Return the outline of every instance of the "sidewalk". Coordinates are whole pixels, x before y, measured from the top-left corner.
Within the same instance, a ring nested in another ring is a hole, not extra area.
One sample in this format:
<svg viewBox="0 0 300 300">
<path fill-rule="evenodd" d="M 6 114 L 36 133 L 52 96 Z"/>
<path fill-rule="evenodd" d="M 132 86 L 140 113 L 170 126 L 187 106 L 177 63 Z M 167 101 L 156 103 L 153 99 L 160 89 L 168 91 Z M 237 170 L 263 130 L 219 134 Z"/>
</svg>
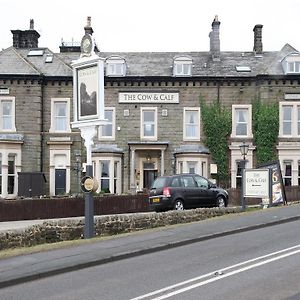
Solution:
<svg viewBox="0 0 300 300">
<path fill-rule="evenodd" d="M 300 220 L 300 203 L 287 206 L 277 207 L 245 213 L 227 215 L 223 217 L 209 219 L 195 223 L 184 224 L 151 230 L 135 232 L 128 235 L 120 235 L 106 240 L 94 241 L 77 246 L 26 255 L 0 260 L 0 288 L 40 278 L 75 270 L 119 260 L 126 258 L 189 244 L 200 241 L 236 233 L 274 225 L 286 222 L 290 222 Z M 37 221 L 0 222 L 0 231 L 18 229 L 24 228 L 43 221 L 44 220 L 35 220 Z"/>
</svg>

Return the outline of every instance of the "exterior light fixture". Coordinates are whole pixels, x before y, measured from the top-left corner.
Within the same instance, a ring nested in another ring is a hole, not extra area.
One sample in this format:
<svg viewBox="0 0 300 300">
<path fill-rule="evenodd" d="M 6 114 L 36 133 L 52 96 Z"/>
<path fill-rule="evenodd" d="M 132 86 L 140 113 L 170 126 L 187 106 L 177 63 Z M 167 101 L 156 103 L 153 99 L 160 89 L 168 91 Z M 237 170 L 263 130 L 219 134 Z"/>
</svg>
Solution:
<svg viewBox="0 0 300 300">
<path fill-rule="evenodd" d="M 241 178 L 242 182 L 241 187 L 241 203 L 242 211 L 245 211 L 246 206 L 245 202 L 244 191 L 244 171 L 246 164 L 246 156 L 248 152 L 249 148 L 249 144 L 246 144 L 243 140 L 243 143 L 239 146 L 241 153 L 243 157 L 243 159 L 240 163 L 241 171 Z"/>
</svg>

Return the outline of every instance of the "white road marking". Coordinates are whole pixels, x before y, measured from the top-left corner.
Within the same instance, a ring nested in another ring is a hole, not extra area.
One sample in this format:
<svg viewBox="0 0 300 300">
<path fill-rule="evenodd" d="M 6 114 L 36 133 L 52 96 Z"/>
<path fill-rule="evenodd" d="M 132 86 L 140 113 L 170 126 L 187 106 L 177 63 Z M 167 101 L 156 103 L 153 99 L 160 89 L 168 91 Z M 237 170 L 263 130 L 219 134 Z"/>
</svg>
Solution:
<svg viewBox="0 0 300 300">
<path fill-rule="evenodd" d="M 300 250 L 291 251 L 295 249 L 300 248 L 300 244 L 295 246 L 291 247 L 265 255 L 249 260 L 230 266 L 221 269 L 221 270 L 208 273 L 176 284 L 145 294 L 129 300 L 139 300 L 151 297 L 162 293 L 196 281 L 210 277 L 214 275 L 219 272 L 223 272 L 221 276 L 211 278 L 175 291 L 169 293 L 155 298 L 150 298 L 153 300 L 160 300 L 165 299 L 170 297 L 187 291 L 207 284 L 216 281 L 251 269 L 283 258 L 300 253 Z M 225 271 L 235 268 L 240 267 L 249 263 L 250 265 L 224 274 Z M 272 256 L 276 256 L 266 260 L 263 260 L 267 258 Z M 254 262 L 260 260 L 262 260 L 261 262 L 255 263 Z M 285 252 L 289 253 L 281 254 Z"/>
</svg>

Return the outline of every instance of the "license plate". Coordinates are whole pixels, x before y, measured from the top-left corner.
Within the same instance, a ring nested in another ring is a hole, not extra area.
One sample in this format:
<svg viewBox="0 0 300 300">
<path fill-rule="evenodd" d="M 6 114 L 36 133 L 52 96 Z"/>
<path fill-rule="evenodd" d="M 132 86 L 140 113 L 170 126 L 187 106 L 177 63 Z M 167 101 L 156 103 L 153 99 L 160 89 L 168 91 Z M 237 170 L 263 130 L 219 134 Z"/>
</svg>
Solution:
<svg viewBox="0 0 300 300">
<path fill-rule="evenodd" d="M 156 203 L 160 202 L 160 198 L 153 198 L 152 201 L 152 203 Z"/>
</svg>

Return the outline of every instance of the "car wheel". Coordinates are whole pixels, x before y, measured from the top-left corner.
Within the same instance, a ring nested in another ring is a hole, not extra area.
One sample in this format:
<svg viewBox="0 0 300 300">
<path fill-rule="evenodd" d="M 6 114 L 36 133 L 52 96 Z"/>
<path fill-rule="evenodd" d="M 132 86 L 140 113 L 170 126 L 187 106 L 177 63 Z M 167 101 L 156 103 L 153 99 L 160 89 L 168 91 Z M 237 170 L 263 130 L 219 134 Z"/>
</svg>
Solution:
<svg viewBox="0 0 300 300">
<path fill-rule="evenodd" d="M 180 200 L 176 200 L 174 204 L 174 210 L 184 210 L 184 206 L 182 201 Z"/>
<path fill-rule="evenodd" d="M 226 207 L 226 203 L 224 198 L 221 196 L 220 195 L 217 199 L 217 206 L 221 208 L 224 207 Z"/>
</svg>

